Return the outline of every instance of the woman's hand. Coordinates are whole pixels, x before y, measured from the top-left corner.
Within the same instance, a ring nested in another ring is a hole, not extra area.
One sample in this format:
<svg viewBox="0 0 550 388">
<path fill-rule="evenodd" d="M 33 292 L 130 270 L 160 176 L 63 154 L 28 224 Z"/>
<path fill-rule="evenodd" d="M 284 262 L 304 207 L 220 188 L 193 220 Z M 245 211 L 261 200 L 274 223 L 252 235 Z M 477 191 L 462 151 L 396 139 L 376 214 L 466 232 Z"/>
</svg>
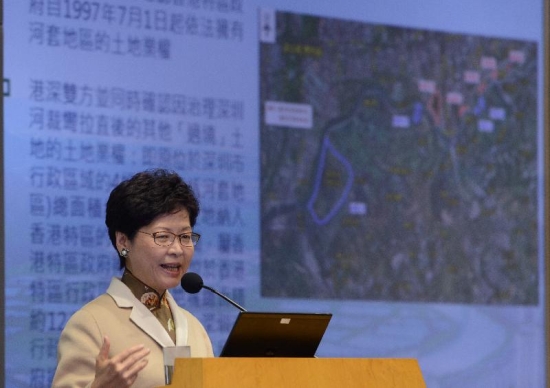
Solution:
<svg viewBox="0 0 550 388">
<path fill-rule="evenodd" d="M 127 349 L 115 356 L 109 359 L 110 342 L 109 338 L 105 335 L 101 349 L 96 359 L 95 378 L 91 386 L 93 388 L 123 388 L 130 387 L 135 381 L 140 371 L 144 369 L 148 362 L 147 356 L 151 351 L 143 346 L 145 345 L 137 345 Z"/>
</svg>

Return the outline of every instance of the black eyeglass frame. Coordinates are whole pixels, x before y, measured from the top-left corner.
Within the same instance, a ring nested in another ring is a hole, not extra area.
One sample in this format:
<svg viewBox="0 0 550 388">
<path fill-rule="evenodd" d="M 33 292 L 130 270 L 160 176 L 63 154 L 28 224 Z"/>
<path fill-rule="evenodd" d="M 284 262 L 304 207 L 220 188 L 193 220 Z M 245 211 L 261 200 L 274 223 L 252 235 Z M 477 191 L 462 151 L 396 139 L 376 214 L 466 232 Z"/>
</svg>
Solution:
<svg viewBox="0 0 550 388">
<path fill-rule="evenodd" d="M 201 235 L 195 232 L 185 233 L 178 235 L 171 232 L 165 231 L 161 231 L 152 233 L 141 231 L 137 231 L 140 233 L 146 234 L 152 237 L 156 245 L 163 247 L 168 247 L 173 244 L 177 237 L 179 241 L 181 246 L 186 247 L 196 246 L 200 239 Z M 157 236 L 161 234 L 172 236 L 168 244 L 160 244 L 157 240 Z M 191 245 L 185 244 L 181 238 L 190 236 Z"/>
</svg>

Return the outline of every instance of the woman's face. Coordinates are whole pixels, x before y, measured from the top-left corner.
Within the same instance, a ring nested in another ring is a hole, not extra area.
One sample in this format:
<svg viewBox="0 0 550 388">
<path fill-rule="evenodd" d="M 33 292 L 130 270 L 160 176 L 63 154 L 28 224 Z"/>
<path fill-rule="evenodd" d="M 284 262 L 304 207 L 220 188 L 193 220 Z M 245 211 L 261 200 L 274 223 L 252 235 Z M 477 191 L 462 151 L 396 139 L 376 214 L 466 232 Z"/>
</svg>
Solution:
<svg viewBox="0 0 550 388">
<path fill-rule="evenodd" d="M 190 265 L 194 252 L 194 246 L 182 246 L 178 238 L 168 247 L 156 245 L 152 235 L 141 233 L 170 232 L 178 236 L 182 234 L 192 232 L 188 212 L 185 208 L 176 212 L 159 216 L 148 225 L 141 228 L 131 242 L 126 235 L 120 232 L 116 232 L 117 242 L 117 248 L 119 252 L 125 247 L 129 252 L 126 258 L 126 267 L 137 278 L 161 294 L 166 290 L 179 285 L 182 277 L 187 271 Z"/>
</svg>

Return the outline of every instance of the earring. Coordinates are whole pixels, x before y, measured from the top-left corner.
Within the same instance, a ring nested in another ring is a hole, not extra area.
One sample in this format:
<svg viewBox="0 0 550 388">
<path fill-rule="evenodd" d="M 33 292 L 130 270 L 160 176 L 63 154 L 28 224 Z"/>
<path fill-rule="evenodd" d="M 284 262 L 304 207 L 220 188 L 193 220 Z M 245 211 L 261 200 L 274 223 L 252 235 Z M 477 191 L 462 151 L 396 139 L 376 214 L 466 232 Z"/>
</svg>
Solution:
<svg viewBox="0 0 550 388">
<path fill-rule="evenodd" d="M 127 257 L 129 252 L 129 250 L 125 248 L 123 248 L 120 252 L 120 256 L 125 257 Z"/>
</svg>

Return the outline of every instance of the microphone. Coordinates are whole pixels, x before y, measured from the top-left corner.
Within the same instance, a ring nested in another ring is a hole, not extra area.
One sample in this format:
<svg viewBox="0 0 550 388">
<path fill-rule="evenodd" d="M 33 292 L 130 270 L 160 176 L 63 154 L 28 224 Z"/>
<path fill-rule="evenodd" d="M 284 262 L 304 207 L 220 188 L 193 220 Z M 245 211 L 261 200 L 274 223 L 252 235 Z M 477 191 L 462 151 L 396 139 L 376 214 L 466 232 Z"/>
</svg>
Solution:
<svg viewBox="0 0 550 388">
<path fill-rule="evenodd" d="M 247 310 L 226 296 L 222 294 L 216 290 L 206 285 L 204 285 L 202 277 L 196 273 L 192 272 L 188 272 L 183 275 L 181 282 L 181 287 L 188 293 L 194 294 L 199 292 L 203 288 L 208 290 L 219 296 L 243 312 L 246 312 Z"/>
</svg>

